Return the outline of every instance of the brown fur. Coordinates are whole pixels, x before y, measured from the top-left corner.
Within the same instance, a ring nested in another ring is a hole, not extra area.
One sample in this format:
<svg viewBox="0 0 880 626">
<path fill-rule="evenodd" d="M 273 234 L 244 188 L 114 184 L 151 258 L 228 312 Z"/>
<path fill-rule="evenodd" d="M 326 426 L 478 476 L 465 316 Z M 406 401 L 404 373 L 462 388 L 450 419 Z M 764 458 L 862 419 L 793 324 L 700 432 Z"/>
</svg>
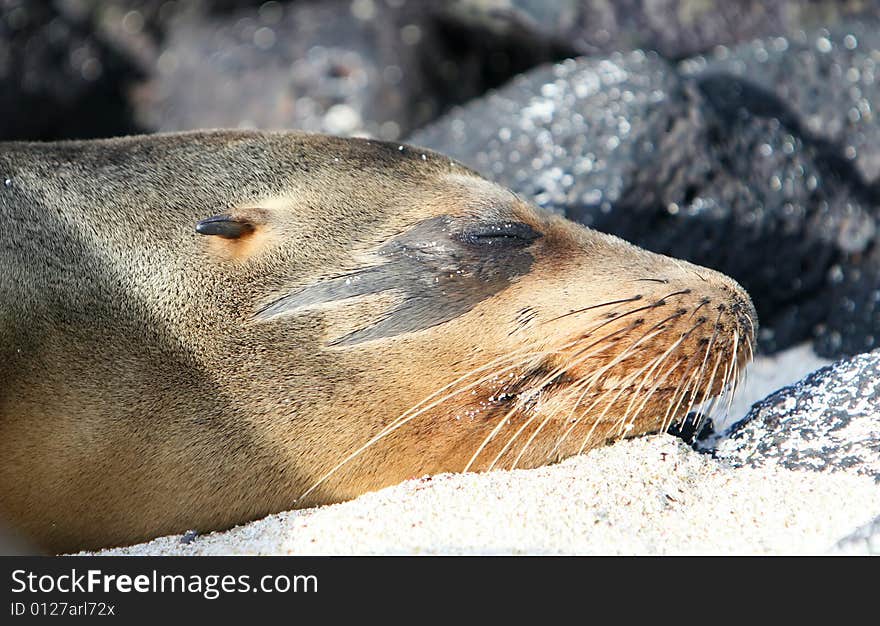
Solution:
<svg viewBox="0 0 880 626">
<path fill-rule="evenodd" d="M 699 360 L 702 350 L 741 366 L 754 337 L 754 311 L 747 296 L 730 278 L 652 253 L 540 211 L 443 156 L 416 148 L 295 133 L 202 132 L 82 142 L 4 144 L 0 157 L 0 220 L 0 517 L 42 545 L 56 551 L 111 546 L 191 529 L 216 530 L 292 507 L 339 501 L 422 474 L 462 470 L 510 408 L 517 406 L 471 467 L 485 470 L 519 428 L 522 435 L 501 457 L 498 466 L 510 466 L 542 420 L 526 424 L 527 416 L 553 414 L 518 463 L 526 468 L 577 452 L 593 425 L 589 447 L 618 436 L 658 430 L 686 366 L 677 367 L 625 433 L 615 423 L 637 391 L 644 398 L 651 381 L 642 389 L 630 385 L 615 405 L 608 390 L 672 345 L 702 314 L 709 320 L 681 342 L 679 354 Z M 262 319 L 257 311 L 287 294 L 377 262 L 377 249 L 424 220 L 444 215 L 478 217 L 493 211 L 531 226 L 543 235 L 528 247 L 531 269 L 452 319 L 414 331 L 347 346 L 332 341 L 381 318 L 404 297 L 397 289 L 328 303 Z M 468 372 L 513 350 L 548 351 L 539 368 L 512 369 L 420 414 L 347 462 L 301 498 L 320 478 L 414 405 Z M 688 312 L 665 323 L 660 334 L 610 369 L 579 407 L 598 402 L 560 450 L 552 449 L 576 415 L 571 385 L 606 364 L 678 307 Z M 240 212 L 255 218 L 257 230 L 240 241 L 197 235 L 193 225 L 207 216 Z M 617 330 L 606 351 L 572 368 L 528 402 L 528 384 L 576 355 L 576 349 Z M 681 290 L 691 290 L 640 312 L 626 312 Z M 579 313 L 574 310 L 637 296 L 638 300 Z M 552 353 L 584 334 L 578 346 Z M 731 352 L 734 329 L 742 349 Z"/>
</svg>

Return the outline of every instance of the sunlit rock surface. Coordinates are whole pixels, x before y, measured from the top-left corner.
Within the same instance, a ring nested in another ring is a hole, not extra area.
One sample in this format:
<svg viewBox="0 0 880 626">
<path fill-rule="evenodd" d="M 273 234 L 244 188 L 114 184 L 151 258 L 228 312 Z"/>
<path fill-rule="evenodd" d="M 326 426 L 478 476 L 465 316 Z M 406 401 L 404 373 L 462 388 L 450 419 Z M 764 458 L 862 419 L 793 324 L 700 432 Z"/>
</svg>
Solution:
<svg viewBox="0 0 880 626">
<path fill-rule="evenodd" d="M 856 142 L 855 136 L 875 123 L 825 138 L 808 131 L 804 112 L 776 92 L 723 69 L 701 70 L 707 62 L 698 58 L 683 64 L 685 72 L 656 55 L 639 51 L 600 58 L 581 58 L 535 69 L 497 91 L 454 111 L 408 138 L 410 142 L 448 153 L 538 203 L 598 229 L 617 234 L 644 247 L 718 269 L 736 278 L 752 295 L 763 327 L 758 340 L 764 350 L 775 351 L 812 337 L 823 357 L 872 350 L 880 336 L 880 257 L 876 246 L 878 213 L 877 190 L 859 174 L 848 147 Z M 818 71 L 805 71 L 789 80 L 813 84 L 815 93 L 847 87 Z M 780 49 L 792 45 L 778 37 L 763 47 L 749 45 L 737 53 L 763 56 L 768 44 Z M 849 109 L 840 107 L 837 114 L 847 118 Z"/>
<path fill-rule="evenodd" d="M 771 395 L 755 406 L 743 421 L 735 425 L 716 447 L 715 456 L 736 466 L 760 467 L 774 465 L 793 470 L 820 471 L 844 471 L 869 476 L 880 484 L 880 350 L 841 361 L 817 371 L 795 384 Z"/>
<path fill-rule="evenodd" d="M 729 0 L 555 0 L 450 0 L 448 10 L 462 20 L 488 25 L 496 29 L 528 31 L 533 39 L 563 41 L 583 55 L 605 54 L 612 51 L 641 48 L 655 51 L 667 58 L 678 59 L 710 50 L 714 46 L 742 42 L 769 35 L 795 34 L 799 30 L 834 24 L 848 17 L 869 17 L 876 14 L 878 2 L 870 0 Z"/>
</svg>

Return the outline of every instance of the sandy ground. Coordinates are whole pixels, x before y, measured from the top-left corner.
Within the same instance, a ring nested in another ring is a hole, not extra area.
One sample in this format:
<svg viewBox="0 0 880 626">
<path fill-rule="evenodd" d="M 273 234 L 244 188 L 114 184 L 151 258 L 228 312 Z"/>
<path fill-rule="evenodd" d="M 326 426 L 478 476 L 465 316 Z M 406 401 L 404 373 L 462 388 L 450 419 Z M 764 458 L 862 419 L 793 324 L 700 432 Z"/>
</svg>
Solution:
<svg viewBox="0 0 880 626">
<path fill-rule="evenodd" d="M 337 505 L 282 513 L 224 532 L 201 536 L 185 545 L 177 535 L 100 554 L 171 554 L 194 555 L 223 554 L 812 554 L 828 552 L 840 538 L 880 515 L 880 486 L 871 479 L 844 473 L 797 472 L 781 469 L 734 469 L 693 451 L 671 435 L 659 435 L 622 442 L 552 466 L 532 470 L 498 471 L 485 474 L 444 475 L 414 480 Z M 797 348 L 782 355 L 756 363 L 732 416 L 743 415 L 750 403 L 822 365 L 807 348 Z"/>
</svg>

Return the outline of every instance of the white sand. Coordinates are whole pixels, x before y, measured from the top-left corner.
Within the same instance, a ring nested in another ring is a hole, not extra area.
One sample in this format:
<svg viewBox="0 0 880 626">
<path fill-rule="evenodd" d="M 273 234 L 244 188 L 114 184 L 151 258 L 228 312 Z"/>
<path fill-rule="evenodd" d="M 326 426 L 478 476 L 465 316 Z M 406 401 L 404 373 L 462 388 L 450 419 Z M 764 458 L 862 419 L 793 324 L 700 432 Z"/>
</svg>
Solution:
<svg viewBox="0 0 880 626">
<path fill-rule="evenodd" d="M 828 552 L 837 540 L 880 515 L 880 486 L 871 479 L 846 473 L 795 472 L 776 468 L 733 469 L 695 452 L 671 436 L 662 435 L 621 442 L 553 466 L 532 470 L 498 471 L 485 474 L 445 475 L 408 482 L 337 505 L 278 514 L 225 532 L 203 536 L 184 546 L 176 535 L 140 545 L 106 551 L 101 554 L 171 554 L 194 555 L 223 554 L 812 554 Z M 803 368 L 822 364 L 802 350 L 754 368 L 752 386 L 772 377 L 769 391 L 801 377 Z M 743 399 L 738 410 L 744 413 L 751 401 Z"/>
<path fill-rule="evenodd" d="M 207 535 L 184 546 L 177 536 L 158 539 L 147 544 L 105 552 L 109 554 L 578 554 L 811 554 L 830 550 L 837 540 L 880 514 L 880 486 L 868 477 L 770 469 L 731 469 L 695 452 L 671 436 L 659 435 L 622 442 L 561 463 L 553 467 L 463 475 L 446 474 L 427 480 L 414 480 L 337 505 L 279 514 L 226 532 Z"/>
</svg>

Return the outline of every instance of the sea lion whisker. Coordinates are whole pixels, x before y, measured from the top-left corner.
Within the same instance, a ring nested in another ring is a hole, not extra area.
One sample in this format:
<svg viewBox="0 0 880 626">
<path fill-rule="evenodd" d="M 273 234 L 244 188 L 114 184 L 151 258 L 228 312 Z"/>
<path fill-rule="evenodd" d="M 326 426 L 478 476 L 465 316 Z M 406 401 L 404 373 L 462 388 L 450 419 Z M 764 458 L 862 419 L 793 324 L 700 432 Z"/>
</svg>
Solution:
<svg viewBox="0 0 880 626">
<path fill-rule="evenodd" d="M 500 419 L 496 425 L 483 440 L 462 471 L 464 473 L 468 472 L 482 451 L 504 426 L 507 421 L 521 407 L 514 406 Z"/>
<path fill-rule="evenodd" d="M 633 413 L 633 422 L 638 415 L 639 415 L 650 400 L 650 399 L 675 370 L 685 359 L 683 357 L 679 359 L 669 368 L 666 371 L 649 390 Z"/>
<path fill-rule="evenodd" d="M 628 326 L 617 330 L 598 339 L 579 349 L 564 363 L 556 368 L 546 376 L 544 380 L 538 384 L 537 389 L 539 390 L 566 372 L 569 368 L 580 364 L 607 349 L 607 345 L 598 351 L 591 352 L 579 360 L 575 360 L 589 350 L 597 345 L 631 329 L 639 325 L 637 321 Z M 586 335 L 567 343 L 560 347 L 552 351 L 548 351 L 548 354 L 558 354 L 584 341 L 588 338 L 597 330 L 607 325 L 611 321 L 604 321 L 586 331 Z M 618 319 L 636 311 L 630 311 L 614 319 Z"/>
<path fill-rule="evenodd" d="M 710 377 L 707 386 L 704 388 L 702 398 L 700 402 L 701 406 L 705 404 L 709 398 L 720 361 L 724 353 L 719 353 L 716 357 L 714 366 Z M 694 428 L 696 432 L 702 422 L 704 416 L 701 414 L 694 420 Z M 712 402 L 713 406 L 717 399 L 717 395 Z M 711 416 L 712 407 L 711 406 L 708 412 Z"/>
<path fill-rule="evenodd" d="M 622 417 L 619 421 L 620 422 L 619 431 L 622 434 L 627 430 L 628 416 L 644 386 L 645 381 L 653 375 L 655 370 L 683 343 L 686 335 L 683 335 L 675 342 L 660 356 L 655 358 L 653 367 L 648 372 L 643 375 L 638 387 L 632 396 Z M 632 414 L 634 420 L 638 414 L 638 411 Z"/>
<path fill-rule="evenodd" d="M 657 335 L 657 333 L 648 337 L 647 335 L 670 320 L 683 314 L 679 311 L 656 323 L 644 332 L 642 336 L 635 341 L 626 349 L 613 361 L 609 365 L 614 365 L 627 356 L 631 354 L 633 349 L 645 341 Z M 588 346 L 587 348 L 622 332 L 630 330 L 640 325 L 643 321 L 637 320 L 626 327 L 608 335 Z M 646 308 L 655 308 L 657 305 L 651 305 L 647 307 L 640 307 L 630 311 L 604 323 L 599 326 L 600 328 L 610 322 L 619 320 L 623 317 L 642 310 Z M 582 361 L 575 361 L 569 367 L 579 365 Z M 574 357 L 579 356 L 576 352 Z"/>
<path fill-rule="evenodd" d="M 602 396 L 597 399 L 586 409 L 580 415 L 564 433 L 551 452 L 551 454 L 557 450 L 582 419 L 595 407 Z M 683 333 L 677 342 L 683 341 L 691 333 L 704 322 L 699 322 L 691 328 Z M 596 420 L 587 435 L 582 446 L 586 445 L 592 435 L 599 420 Z M 581 398 L 579 398 L 573 409 L 577 408 Z"/>
<path fill-rule="evenodd" d="M 698 322 L 692 326 L 686 331 L 682 333 L 680 337 L 671 350 L 678 349 L 683 343 L 703 322 Z M 640 414 L 653 394 L 659 386 L 657 383 L 648 395 L 643 398 L 640 404 L 633 414 L 635 416 Z M 687 357 L 682 357 L 676 361 L 670 369 L 666 373 L 661 380 L 665 381 Z M 682 382 L 689 372 L 689 370 L 684 375 L 675 390 L 672 397 L 676 396 L 681 386 Z M 665 415 L 664 420 L 660 432 L 665 432 L 666 428 L 665 423 Z"/>
<path fill-rule="evenodd" d="M 643 342 L 667 330 L 666 328 L 661 328 L 655 332 L 650 334 L 645 334 L 638 340 L 632 344 L 617 357 L 601 369 L 590 379 L 590 384 L 583 389 L 568 415 L 567 420 L 572 416 L 595 381 L 612 367 L 630 355 L 637 346 Z M 552 455 L 564 441 L 570 433 L 577 425 L 581 419 L 579 416 L 564 433 L 550 454 Z M 618 396 L 626 389 L 626 385 L 634 378 L 642 373 L 642 371 L 652 364 L 650 363 L 623 380 Z M 606 390 L 583 412 L 581 417 L 593 409 L 610 390 Z M 664 322 L 662 321 L 654 326 L 659 326 Z"/>
<path fill-rule="evenodd" d="M 678 290 L 670 293 L 660 298 L 657 302 L 664 302 L 669 298 L 679 295 L 686 295 L 692 293 L 692 289 L 686 288 L 687 289 Z"/>
<path fill-rule="evenodd" d="M 667 409 L 661 422 L 661 427 L 659 432 L 666 432 L 674 416 L 673 406 L 676 404 L 676 398 L 682 393 L 682 400 L 689 387 L 689 379 L 698 353 L 693 353 L 687 360 L 688 365 L 679 382 L 670 398 Z M 688 336 L 706 321 L 703 318 L 687 331 Z M 678 406 L 675 406 L 676 411 Z"/>
<path fill-rule="evenodd" d="M 713 397 L 718 397 L 718 394 L 712 394 L 712 390 L 714 385 L 715 377 L 722 358 L 724 355 L 723 350 L 717 354 L 710 378 L 708 383 L 704 389 L 703 395 L 700 404 L 704 403 Z"/>
<path fill-rule="evenodd" d="M 594 430 L 596 425 L 603 421 L 604 418 L 620 397 L 628 388 L 629 383 L 637 377 L 642 376 L 647 366 L 645 366 L 629 376 L 623 381 L 613 399 L 607 403 L 598 417 L 594 421 L 593 427 L 584 440 L 578 450 L 577 454 L 582 454 L 585 449 Z M 585 416 L 588 413 L 603 400 L 610 390 L 605 390 L 591 405 L 584 413 Z M 653 365 L 650 361 L 648 365 Z"/>
<path fill-rule="evenodd" d="M 659 432 L 664 433 L 668 430 L 674 420 L 680 406 L 682 402 L 687 395 L 694 383 L 694 376 L 689 376 L 681 381 L 684 385 L 680 390 L 680 395 L 678 391 L 673 396 L 661 423 L 661 428 Z"/>
<path fill-rule="evenodd" d="M 751 341 L 748 343 L 752 343 L 755 339 L 756 331 L 755 324 L 752 319 L 748 316 L 743 316 L 743 319 L 748 323 L 750 331 Z"/>
<path fill-rule="evenodd" d="M 384 427 L 383 430 L 390 428 L 399 420 L 403 419 L 410 413 L 419 409 L 424 404 L 445 391 L 467 380 L 470 376 L 516 358 L 522 357 L 519 361 L 500 369 L 493 369 L 487 374 L 465 387 L 452 392 L 439 401 L 441 403 L 506 372 L 522 367 L 533 357 L 546 355 L 546 352 L 537 352 L 513 351 L 486 364 L 472 369 L 455 380 L 429 395 L 405 411 L 397 418 Z"/>
<path fill-rule="evenodd" d="M 603 322 L 588 332 L 594 332 L 611 323 L 618 321 L 623 318 L 639 312 L 657 308 L 666 305 L 666 299 L 675 295 L 680 295 L 686 293 L 690 293 L 690 290 L 681 290 L 683 291 L 674 292 L 650 304 L 639 307 L 637 307 L 619 315 L 614 315 Z"/>
<path fill-rule="evenodd" d="M 712 301 L 708 298 L 703 298 L 698 306 L 694 308 L 689 317 L 689 319 L 692 319 L 695 314 L 704 306 L 710 303 Z"/>
<path fill-rule="evenodd" d="M 549 422 L 559 411 L 559 403 L 556 403 L 536 430 L 531 436 L 511 465 L 511 469 L 515 469 L 519 461 L 534 439 Z M 583 381 L 580 381 L 574 385 L 575 390 L 581 390 L 584 386 L 588 388 L 597 378 L 598 374 Z M 610 346 L 606 345 L 599 350 L 594 351 L 587 357 L 582 358 L 578 360 L 580 363 L 605 350 Z M 508 443 L 508 445 L 512 444 L 519 436 L 524 429 L 524 427 L 517 431 Z M 504 449 L 493 462 L 493 466 L 504 451 Z M 569 363 L 565 367 L 572 367 Z M 574 394 L 569 393 L 568 397 Z M 529 422 L 533 421 L 530 418 Z"/>
<path fill-rule="evenodd" d="M 705 412 L 706 417 L 714 423 L 717 423 L 718 411 L 725 398 L 726 388 L 722 387 L 721 393 L 711 397 L 709 406 Z"/>
<path fill-rule="evenodd" d="M 686 395 L 691 383 L 691 372 L 696 362 L 699 353 L 694 353 L 688 359 L 688 366 L 681 378 L 678 385 L 672 395 L 661 423 L 661 427 L 660 432 L 666 432 L 677 410 L 679 405 Z"/>
<path fill-rule="evenodd" d="M 548 384 L 567 371 L 572 367 L 585 361 L 608 349 L 610 344 L 605 344 L 601 349 L 585 353 L 589 349 L 625 331 L 630 330 L 639 324 L 634 322 L 628 326 L 608 334 L 601 338 L 594 341 L 578 351 L 563 364 L 559 366 L 535 386 L 535 391 L 540 391 Z M 467 472 L 485 447 L 497 433 L 509 416 L 508 414 L 484 439 L 465 467 L 463 471 Z M 508 445 L 512 444 L 516 437 L 522 432 L 522 428 L 508 441 Z M 502 451 L 490 465 L 490 469 L 506 450 Z M 547 420 L 546 419 L 535 433 L 539 432 Z M 607 368 L 614 364 L 613 361 Z M 600 327 L 606 325 L 600 323 Z"/>
<path fill-rule="evenodd" d="M 515 469 L 524 455 L 538 435 L 550 421 L 559 411 L 561 407 L 561 403 L 557 402 L 538 427 L 525 443 L 520 451 L 511 464 L 510 470 Z M 597 375 L 576 383 L 574 389 L 566 395 L 566 399 L 571 397 L 580 390 L 584 388 L 584 392 L 579 396 L 572 411 L 574 411 L 582 400 L 585 394 L 597 379 Z M 518 437 L 523 429 L 519 429 L 514 438 Z M 552 456 L 552 452 L 548 455 L 548 459 Z M 569 416 L 573 413 L 570 411 Z"/>
<path fill-rule="evenodd" d="M 655 365 L 652 359 L 648 364 L 625 378 L 618 387 L 616 393 L 611 401 L 606 403 L 603 409 L 599 415 L 594 421 L 594 425 L 602 422 L 605 416 L 629 387 L 629 384 L 639 378 L 643 378 L 644 372 L 648 367 Z M 605 399 L 614 389 L 605 389 L 582 414 L 585 415 L 589 413 Z M 590 437 L 592 434 L 592 430 L 585 439 L 578 450 L 578 454 L 581 454 L 585 449 Z"/>
<path fill-rule="evenodd" d="M 641 324 L 637 321 L 631 323 L 627 326 L 610 333 L 596 340 L 575 352 L 565 364 L 565 365 L 558 368 L 564 372 L 582 363 L 586 358 L 579 360 L 578 359 L 584 352 L 597 345 L 603 342 L 608 341 L 623 333 L 628 332 Z"/>
<path fill-rule="evenodd" d="M 494 364 L 508 360 L 513 355 L 527 352 L 528 348 L 524 348 L 498 358 L 467 373 L 432 394 L 403 413 L 398 419 L 404 417 L 408 412 L 416 409 L 420 404 L 429 400 L 434 396 L 465 380 L 469 376 L 476 372 L 487 369 Z M 586 350 L 612 337 L 629 330 L 638 324 L 631 325 L 604 336 L 581 349 L 581 351 Z M 555 349 L 541 352 L 534 352 L 529 354 L 540 354 L 546 356 L 558 353 L 580 343 L 583 339 L 579 338 Z M 645 309 L 641 307 L 619 315 L 612 320 L 605 320 L 586 332 L 592 333 L 616 320 Z M 466 391 L 490 378 L 500 372 L 494 372 L 461 391 Z M 566 372 L 566 367 L 559 368 L 553 373 L 557 375 Z M 502 371 L 507 371 L 517 366 L 513 366 Z M 547 380 L 552 380 L 552 374 Z M 575 357 L 581 353 L 574 353 Z M 603 305 L 594 305 L 598 307 Z"/>
<path fill-rule="evenodd" d="M 726 411 L 728 416 L 729 416 L 738 385 L 738 336 L 738 332 L 735 328 L 734 333 L 731 356 L 732 367 L 731 388 Z"/>
<path fill-rule="evenodd" d="M 441 404 L 447 400 L 473 388 L 491 378 L 505 372 L 522 366 L 523 362 L 527 362 L 529 357 L 535 357 L 544 358 L 579 343 L 582 339 L 567 343 L 563 348 L 553 350 L 536 352 L 527 354 L 525 360 L 498 370 L 494 370 L 482 378 L 435 401 L 411 414 L 407 415 L 427 400 L 422 401 L 399 416 L 363 445 L 351 453 L 328 471 L 297 498 L 297 502 L 304 498 L 345 465 L 385 437 L 427 411 Z M 468 373 L 432 394 L 428 399 L 439 394 L 466 379 L 472 373 Z M 490 363 L 503 362 L 506 357 L 501 357 Z M 477 371 L 485 369 L 490 366 L 481 366 Z"/>
<path fill-rule="evenodd" d="M 640 322 L 634 322 L 629 325 L 606 335 L 594 341 L 579 349 L 562 365 L 557 367 L 547 378 L 548 381 L 552 380 L 569 370 L 570 368 L 580 364 L 597 353 L 593 353 L 581 360 L 575 360 L 586 351 L 595 346 L 616 336 L 640 325 Z M 558 353 L 578 344 L 591 337 L 593 333 L 612 322 L 637 311 L 641 309 L 637 309 L 629 312 L 617 317 L 613 320 L 607 320 L 600 323 L 587 331 L 585 336 L 568 343 L 557 349 Z"/>
<path fill-rule="evenodd" d="M 601 322 L 586 332 L 585 338 L 590 336 L 600 329 L 612 323 L 620 320 L 633 314 L 649 309 L 658 307 L 657 303 L 649 305 L 635 308 Z M 607 335 L 584 347 L 582 350 L 586 350 L 600 342 L 604 341 L 621 333 L 632 329 L 642 324 L 644 320 L 637 320 L 628 326 L 617 330 Z M 572 357 L 578 357 L 577 351 Z"/>
<path fill-rule="evenodd" d="M 732 372 L 731 364 L 732 362 L 730 357 L 728 356 L 725 360 L 724 372 L 722 376 L 721 385 L 722 390 L 719 398 L 719 402 L 717 408 L 720 414 L 716 417 L 720 417 L 722 408 L 726 403 L 730 394 L 730 376 Z M 715 419 L 716 415 L 712 417 Z"/>
<path fill-rule="evenodd" d="M 492 469 L 504 454 L 513 444 L 527 427 L 536 419 L 539 414 L 537 408 L 533 415 L 515 432 L 489 465 L 488 470 Z M 558 411 L 559 407 L 557 403 L 545 417 L 535 434 L 541 430 L 544 426 Z M 589 357 L 592 357 L 608 348 L 608 344 L 599 350 L 594 351 Z M 522 453 L 516 457 L 510 469 L 515 469 L 516 463 L 519 459 Z M 524 446 L 523 451 L 527 448 L 532 439 L 529 439 Z M 566 363 L 565 368 L 570 367 Z M 582 383 L 576 383 L 577 386 Z"/>
<path fill-rule="evenodd" d="M 464 472 L 468 471 L 479 455 L 501 427 L 510 414 L 508 414 L 483 441 L 466 466 Z M 570 360 L 563 365 L 559 367 L 541 381 L 535 389 L 535 391 L 540 391 L 555 378 L 557 374 L 566 371 L 571 365 Z M 525 426 L 517 431 L 508 442 L 507 446 L 500 452 L 490 465 L 489 469 L 491 469 L 505 451 L 515 440 L 523 430 Z M 580 358 L 581 363 L 606 350 L 609 346 L 607 344 L 599 349 L 595 350 Z M 593 346 L 603 340 L 600 339 L 590 345 Z M 554 412 L 549 415 L 547 419 L 556 413 L 554 408 Z M 511 469 L 515 468 L 515 464 Z"/>
<path fill-rule="evenodd" d="M 659 359 L 658 364 L 676 349 L 684 340 L 688 335 L 687 331 L 686 333 L 682 333 L 678 340 L 677 340 L 663 353 L 654 359 Z M 672 320 L 683 315 L 685 311 L 680 310 L 657 323 L 654 327 L 655 328 Z M 629 406 L 631 406 L 642 386 L 637 390 L 630 402 Z M 652 375 L 653 370 L 646 375 L 647 376 Z"/>
<path fill-rule="evenodd" d="M 599 377 L 633 353 L 634 349 L 644 342 L 665 331 L 667 329 L 661 329 L 651 334 L 645 333 L 636 341 L 632 343 L 616 357 L 587 379 L 590 384 L 599 379 Z M 578 360 L 573 365 L 578 365 L 583 360 Z M 664 322 L 661 322 L 652 327 L 655 328 Z M 570 418 L 573 411 L 568 414 Z M 569 394 L 569 397 L 574 394 Z M 629 326 L 627 329 L 631 329 Z"/>
<path fill-rule="evenodd" d="M 647 364 L 625 378 L 619 386 L 617 393 L 612 401 L 606 405 L 605 409 L 599 419 L 600 420 L 614 404 L 628 387 L 629 383 L 638 377 L 642 377 L 638 390 L 632 395 L 635 397 L 643 385 L 646 376 L 650 376 L 654 369 L 673 349 L 679 345 L 683 338 L 680 338 L 674 345 L 660 356 L 656 356 L 651 360 Z M 599 395 L 585 412 L 587 413 L 600 403 L 614 389 L 606 389 Z M 642 341 L 650 339 L 669 329 L 667 328 L 662 328 L 649 335 L 645 336 L 638 342 L 633 347 Z M 679 312 L 660 322 L 655 325 L 655 328 L 667 322 L 669 319 L 680 316 L 683 313 Z M 652 372 L 645 373 L 650 368 Z"/>
<path fill-rule="evenodd" d="M 513 444 L 522 432 L 537 418 L 538 414 L 536 411 L 523 424 L 508 440 L 506 444 L 502 448 L 490 463 L 486 471 L 491 471 L 501 458 Z"/>
<path fill-rule="evenodd" d="M 696 377 L 696 381 L 692 389 L 689 402 L 685 414 L 685 420 L 692 410 L 701 386 L 706 365 L 717 335 L 719 327 L 719 322 L 722 314 L 720 311 L 713 327 L 713 333 L 707 345 L 703 360 Z"/>
<path fill-rule="evenodd" d="M 490 374 L 471 384 L 425 406 L 410 415 L 406 415 L 414 410 L 412 408 L 407 410 L 368 441 L 330 469 L 298 497 L 296 501 L 302 500 L 341 468 L 380 440 L 427 411 L 435 407 L 449 399 L 466 391 L 499 374 L 522 366 L 523 362 L 519 361 L 514 365 L 506 367 L 501 370 L 493 370 Z M 448 389 L 467 377 L 466 375 L 449 384 L 434 394 L 441 393 L 443 389 Z M 543 358 L 550 351 L 535 353 Z"/>
<path fill-rule="evenodd" d="M 613 361 L 604 368 L 588 379 L 584 384 L 577 387 L 566 397 L 569 398 L 580 391 L 580 394 L 566 417 L 566 422 L 576 412 L 582 401 L 585 396 L 599 376 L 617 362 Z M 548 455 L 549 458 L 557 451 L 568 436 L 574 429 L 580 421 L 598 402 L 603 396 L 601 396 L 595 401 L 577 418 L 573 422 L 569 428 L 562 435 Z M 628 351 L 623 351 L 625 352 L 617 358 L 620 360 L 626 356 Z M 634 343 L 630 348 L 637 346 Z"/>
<path fill-rule="evenodd" d="M 571 368 L 581 364 L 606 350 L 610 347 L 611 343 L 604 345 L 601 349 L 588 352 L 586 351 L 620 334 L 631 330 L 639 325 L 639 322 L 634 322 L 625 327 L 608 334 L 580 349 L 570 356 L 568 360 L 553 370 L 536 388 L 539 390 L 566 372 Z M 583 338 L 567 344 L 556 352 L 559 352 L 586 339 Z"/>
<path fill-rule="evenodd" d="M 547 320 L 541 323 L 543 325 L 563 318 L 608 306 L 641 300 L 644 297 L 641 295 L 637 295 L 630 298 L 615 300 L 589 306 L 566 313 Z"/>
<path fill-rule="evenodd" d="M 404 417 L 432 398 L 464 381 L 470 376 L 478 372 L 483 371 L 512 359 L 522 357 L 520 361 L 499 370 L 494 370 L 473 383 L 446 396 L 442 401 L 445 401 L 494 377 L 526 364 L 534 357 L 544 358 L 576 345 L 583 340 L 577 339 L 553 350 L 529 351 L 529 347 L 509 352 L 483 365 L 472 369 L 455 380 L 434 392 L 399 416 L 396 421 Z M 393 420 L 385 429 L 390 427 L 394 422 Z"/>
</svg>

